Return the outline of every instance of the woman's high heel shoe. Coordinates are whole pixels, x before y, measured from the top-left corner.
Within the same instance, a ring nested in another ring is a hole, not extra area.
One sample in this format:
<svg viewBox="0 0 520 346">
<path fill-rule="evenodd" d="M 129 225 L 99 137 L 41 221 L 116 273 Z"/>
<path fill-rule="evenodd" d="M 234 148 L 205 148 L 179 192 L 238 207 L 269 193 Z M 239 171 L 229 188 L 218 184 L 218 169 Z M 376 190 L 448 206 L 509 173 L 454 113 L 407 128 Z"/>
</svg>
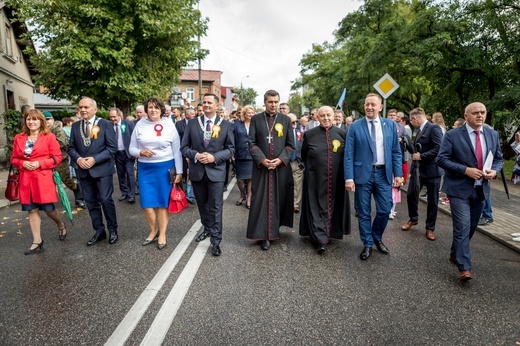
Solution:
<svg viewBox="0 0 520 346">
<path fill-rule="evenodd" d="M 159 243 L 158 242 L 157 247 L 160 251 L 161 250 L 165 247 L 166 247 L 167 243 L 166 242 L 161 244 Z"/>
<path fill-rule="evenodd" d="M 29 255 L 35 253 L 40 250 L 44 250 L 43 249 L 44 240 L 42 239 L 43 240 L 39 243 L 31 243 L 36 245 L 38 246 L 33 249 L 30 249 L 30 248 L 24 251 L 25 255 Z"/>
<path fill-rule="evenodd" d="M 148 245 L 153 242 L 157 240 L 158 238 L 158 236 L 155 236 L 154 238 L 150 240 L 148 239 L 145 240 L 142 244 L 142 246 L 144 246 Z"/>
<path fill-rule="evenodd" d="M 244 203 L 244 198 L 242 197 L 236 202 L 236 206 L 238 206 L 242 205 L 243 201 Z"/>
<path fill-rule="evenodd" d="M 66 238 L 68 233 L 66 228 L 64 222 L 62 222 L 63 227 L 62 228 L 58 228 L 59 234 L 59 239 L 60 241 L 64 241 Z"/>
</svg>

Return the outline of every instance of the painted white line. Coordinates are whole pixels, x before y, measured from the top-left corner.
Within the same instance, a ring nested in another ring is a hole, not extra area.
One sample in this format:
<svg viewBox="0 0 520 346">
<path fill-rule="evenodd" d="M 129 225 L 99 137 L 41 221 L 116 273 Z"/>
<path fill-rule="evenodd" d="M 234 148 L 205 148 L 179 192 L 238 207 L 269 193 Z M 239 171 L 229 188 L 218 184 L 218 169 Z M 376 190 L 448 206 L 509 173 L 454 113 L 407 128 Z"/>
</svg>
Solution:
<svg viewBox="0 0 520 346">
<path fill-rule="evenodd" d="M 159 291 L 193 240 L 199 230 L 202 226 L 200 220 L 197 220 L 190 229 L 174 250 L 168 259 L 163 265 L 149 284 L 142 293 L 105 344 L 105 346 L 122 346 L 126 341 L 133 331 Z"/>
<path fill-rule="evenodd" d="M 199 243 L 184 269 L 180 275 L 161 308 L 156 316 L 152 325 L 143 339 L 140 345 L 145 346 L 161 345 L 191 285 L 210 245 L 208 240 Z"/>
</svg>

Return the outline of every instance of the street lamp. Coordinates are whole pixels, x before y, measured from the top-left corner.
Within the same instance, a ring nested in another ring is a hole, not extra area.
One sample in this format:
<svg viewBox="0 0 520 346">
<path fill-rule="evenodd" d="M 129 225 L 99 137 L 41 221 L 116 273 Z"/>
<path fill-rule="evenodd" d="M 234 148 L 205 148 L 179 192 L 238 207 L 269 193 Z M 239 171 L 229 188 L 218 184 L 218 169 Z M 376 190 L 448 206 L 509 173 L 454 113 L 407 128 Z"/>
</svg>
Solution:
<svg viewBox="0 0 520 346">
<path fill-rule="evenodd" d="M 243 79 L 251 77 L 248 75 L 246 76 L 245 76 L 241 78 L 240 89 L 243 90 L 243 82 L 242 84 Z"/>
</svg>

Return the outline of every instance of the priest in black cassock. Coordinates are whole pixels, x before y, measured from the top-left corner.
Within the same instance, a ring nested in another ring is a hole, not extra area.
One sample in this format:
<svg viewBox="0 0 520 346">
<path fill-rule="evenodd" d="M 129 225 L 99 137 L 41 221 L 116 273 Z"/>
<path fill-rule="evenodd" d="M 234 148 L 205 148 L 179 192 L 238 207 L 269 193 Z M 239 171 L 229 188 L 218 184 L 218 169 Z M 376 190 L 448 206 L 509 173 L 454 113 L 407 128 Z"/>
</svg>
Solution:
<svg viewBox="0 0 520 346">
<path fill-rule="evenodd" d="M 279 226 L 293 227 L 293 201 L 294 191 L 292 173 L 290 165 L 290 159 L 294 149 L 294 139 L 290 117 L 277 112 L 280 98 L 279 93 L 273 90 L 269 90 L 264 94 L 265 112 L 254 115 L 251 120 L 249 135 L 250 152 L 253 159 L 252 190 L 252 197 L 247 229 L 247 238 L 259 241 L 263 250 L 268 250 L 270 246 L 270 241 L 279 239 Z"/>
<path fill-rule="evenodd" d="M 342 239 L 344 234 L 350 234 L 351 230 L 350 204 L 348 194 L 344 186 L 343 160 L 345 145 L 346 131 L 333 125 L 334 111 L 330 106 L 323 106 L 318 111 L 318 117 L 319 125 L 305 132 L 303 139 L 301 154 L 305 167 L 303 185 L 302 209 L 299 232 L 301 236 L 310 236 L 311 241 L 318 249 L 318 253 L 322 254 L 326 251 L 326 247 L 331 239 Z"/>
</svg>

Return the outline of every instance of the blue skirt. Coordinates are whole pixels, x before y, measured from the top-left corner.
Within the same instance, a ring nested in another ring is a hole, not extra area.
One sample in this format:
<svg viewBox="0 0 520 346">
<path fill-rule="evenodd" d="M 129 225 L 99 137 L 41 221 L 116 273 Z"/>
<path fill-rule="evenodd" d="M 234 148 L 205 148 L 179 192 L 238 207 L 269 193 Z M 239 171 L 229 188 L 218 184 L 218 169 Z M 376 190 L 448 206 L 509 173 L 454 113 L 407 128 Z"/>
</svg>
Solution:
<svg viewBox="0 0 520 346">
<path fill-rule="evenodd" d="M 168 160 L 170 161 L 150 163 L 138 162 L 138 179 L 141 208 L 168 208 L 170 193 L 172 186 L 169 179 L 169 169 L 175 169 L 175 164 L 174 160 Z"/>
<path fill-rule="evenodd" d="M 235 159 L 235 163 L 236 175 L 237 179 L 247 180 L 252 178 L 253 160 L 247 160 Z"/>
</svg>

